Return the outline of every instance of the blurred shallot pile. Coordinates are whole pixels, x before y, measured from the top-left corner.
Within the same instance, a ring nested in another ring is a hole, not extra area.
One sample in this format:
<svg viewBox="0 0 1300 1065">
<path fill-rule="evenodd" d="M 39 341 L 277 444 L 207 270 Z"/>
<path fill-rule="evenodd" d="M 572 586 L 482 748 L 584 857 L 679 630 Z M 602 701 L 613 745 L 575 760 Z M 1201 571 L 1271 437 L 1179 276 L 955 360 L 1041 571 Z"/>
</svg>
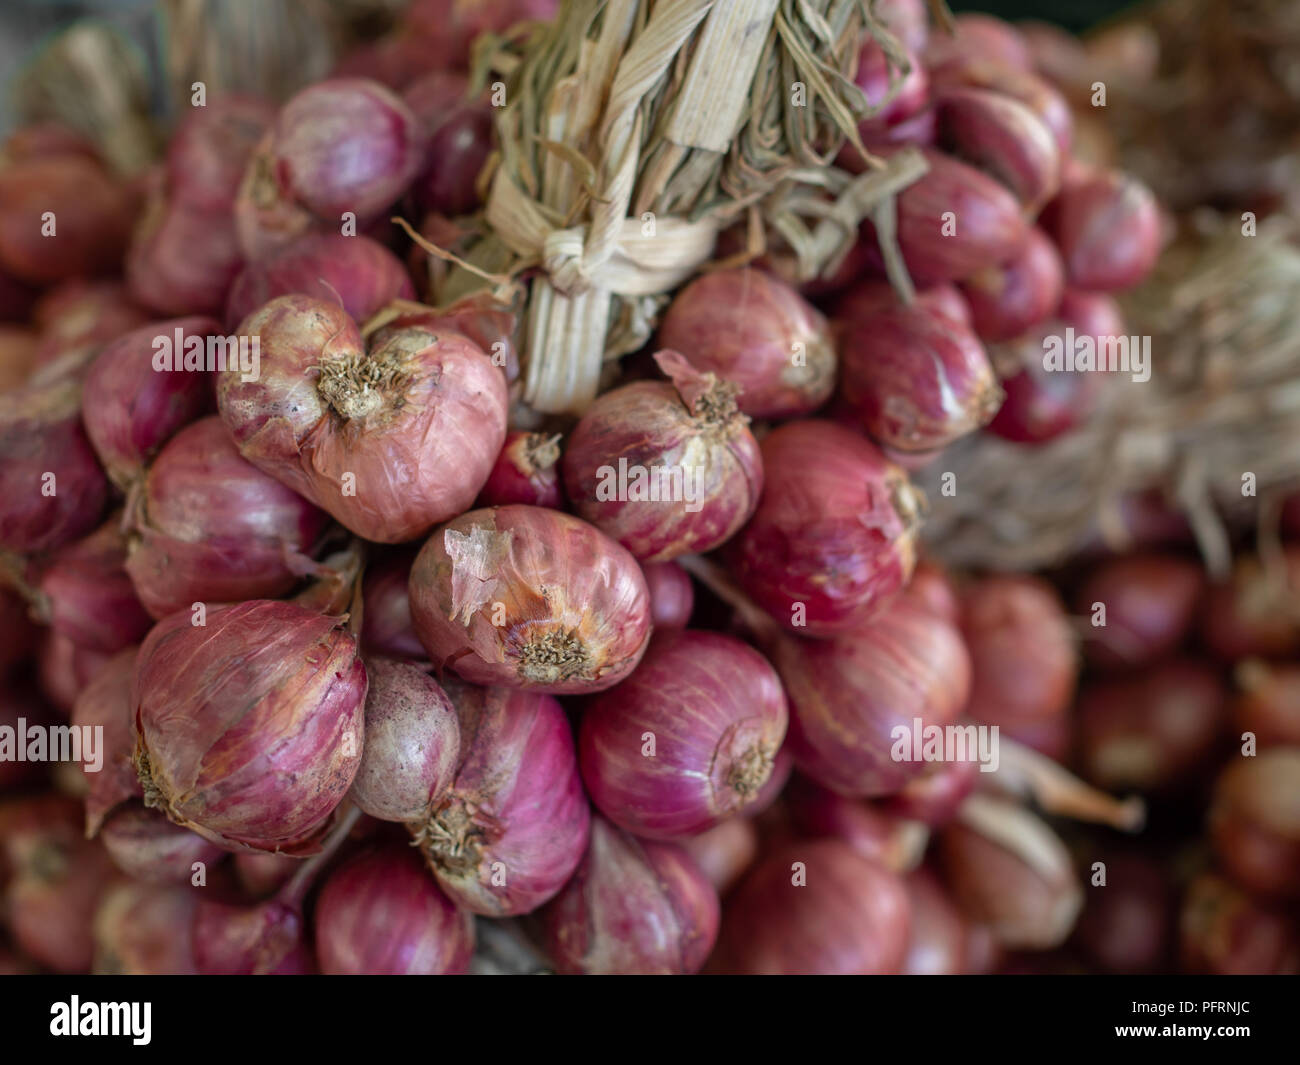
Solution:
<svg viewBox="0 0 1300 1065">
<path fill-rule="evenodd" d="M 0 157 L 0 852 L 0 970 L 161 973 L 924 973 L 1062 971 L 1296 972 L 1300 965 L 1300 545 L 1210 586 L 1191 555 L 1142 553 L 1047 577 L 949 573 L 919 555 L 927 501 L 908 475 L 976 431 L 1031 445 L 1066 433 L 1089 417 L 1090 373 L 1043 369 L 1048 338 L 1123 334 L 1116 294 L 1143 281 L 1162 247 L 1161 209 L 1142 183 L 1073 154 L 1071 106 L 1037 69 L 1030 36 L 984 15 L 933 27 L 922 0 L 880 0 L 857 62 L 867 159 L 846 145 L 835 165 L 854 174 L 911 149 L 927 164 L 827 276 L 800 284 L 792 249 L 771 233 L 758 254 L 741 226 L 721 234 L 715 262 L 673 294 L 648 344 L 582 413 L 543 416 L 522 403 L 520 307 L 499 290 L 440 299 L 445 258 L 426 254 L 478 226 L 495 131 L 491 95 L 468 70 L 474 36 L 557 15 L 553 0 L 415 0 L 394 32 L 351 53 L 331 76 L 276 102 L 219 94 L 182 116 L 149 173 L 123 179 L 84 138 L 52 124 L 19 129 Z M 900 739 L 937 728 L 993 738 L 992 764 L 899 754 Z M 83 770 L 34 751 L 76 737 Z M 916 293 L 885 280 L 897 256 Z"/>
</svg>

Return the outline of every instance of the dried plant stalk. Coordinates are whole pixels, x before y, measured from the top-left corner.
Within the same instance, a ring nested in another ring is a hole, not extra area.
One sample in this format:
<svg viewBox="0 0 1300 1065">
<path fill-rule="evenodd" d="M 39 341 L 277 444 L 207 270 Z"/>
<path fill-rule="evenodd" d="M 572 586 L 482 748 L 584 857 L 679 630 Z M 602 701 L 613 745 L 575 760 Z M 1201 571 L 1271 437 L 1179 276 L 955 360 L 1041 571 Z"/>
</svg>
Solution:
<svg viewBox="0 0 1300 1065">
<path fill-rule="evenodd" d="M 925 170 L 919 154 L 905 152 L 886 163 L 867 157 L 877 172 L 856 180 L 828 165 L 870 107 L 852 79 L 865 34 L 871 33 L 901 62 L 899 44 L 876 23 L 865 0 L 567 0 L 556 22 L 523 41 L 500 42 L 489 64 L 508 73 L 506 106 L 497 117 L 500 153 L 490 184 L 485 219 L 493 234 L 487 250 L 509 249 L 514 258 L 506 273 L 531 276 L 525 320 L 525 401 L 540 412 L 580 413 L 599 392 L 604 361 L 644 345 L 666 296 L 711 258 L 719 231 L 752 211 L 796 251 L 800 268 L 813 276 L 846 252 L 865 216 Z M 450 271 L 446 290 L 464 292 L 464 271 Z M 485 263 L 477 247 L 466 258 L 482 270 Z"/>
</svg>

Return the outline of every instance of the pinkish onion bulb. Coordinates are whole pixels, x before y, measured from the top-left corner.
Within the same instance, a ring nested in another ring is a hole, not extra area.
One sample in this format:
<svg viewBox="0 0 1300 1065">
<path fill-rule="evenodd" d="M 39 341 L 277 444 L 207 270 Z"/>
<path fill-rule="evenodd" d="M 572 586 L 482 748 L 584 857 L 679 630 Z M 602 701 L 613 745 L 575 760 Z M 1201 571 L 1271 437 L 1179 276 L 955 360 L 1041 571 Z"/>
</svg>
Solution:
<svg viewBox="0 0 1300 1065">
<path fill-rule="evenodd" d="M 962 13 L 954 19 L 954 32 L 938 31 L 930 34 L 925 55 L 926 64 L 934 68 L 965 65 L 973 61 L 986 61 L 1017 70 L 1030 71 L 1034 69 L 1033 57 L 1028 45 L 1016 27 L 1001 19 L 981 13 Z"/>
<path fill-rule="evenodd" d="M 1010 96 L 989 89 L 965 87 L 949 87 L 939 91 L 936 102 L 937 134 L 939 143 L 955 156 L 975 166 L 996 179 L 1013 193 L 1028 215 L 1035 216 L 1061 187 L 1062 155 L 1053 133 L 1031 108 Z"/>
<path fill-rule="evenodd" d="M 593 526 L 559 511 L 516 505 L 471 511 L 435 531 L 421 551 L 410 573 L 410 605 L 415 629 L 436 667 L 451 668 L 469 682 L 560 694 L 581 694 L 606 689 L 630 674 L 640 660 L 651 633 L 649 594 L 639 566 L 627 551 Z"/>
<path fill-rule="evenodd" d="M 95 651 L 80 647 L 64 636 L 52 630 L 44 630 L 44 636 L 37 651 L 37 671 L 41 692 L 50 703 L 64 714 L 70 714 L 74 704 L 79 695 L 113 656 L 105 652 Z"/>
<path fill-rule="evenodd" d="M 712 949 L 718 932 L 719 906 L 716 890 L 681 846 L 637 839 L 598 816 L 593 818 L 589 847 L 572 879 L 540 915 L 544 946 L 558 972 L 569 974 L 689 974 L 699 971 Z"/>
<path fill-rule="evenodd" d="M 134 879 L 157 883 L 189 884 L 194 876 L 194 864 L 214 865 L 225 855 L 221 848 L 186 828 L 173 824 L 161 812 L 133 802 L 116 810 L 103 825 L 99 835 L 109 856 L 118 869 Z"/>
<path fill-rule="evenodd" d="M 417 119 L 401 99 L 377 82 L 356 78 L 335 78 L 307 86 L 286 103 L 251 158 L 234 209 L 240 245 L 248 260 L 257 260 L 314 225 L 337 230 L 350 212 L 359 228 L 379 219 L 404 193 L 416 175 L 423 157 L 425 135 Z M 287 226 L 281 225 L 286 214 L 292 219 Z"/>
<path fill-rule="evenodd" d="M 1044 215 L 1044 225 L 1060 247 L 1070 285 L 1083 289 L 1110 291 L 1132 288 L 1150 273 L 1161 250 L 1161 221 L 1158 203 L 1149 189 L 1134 177 L 1118 172 L 1085 172 L 1066 179 L 1059 196 Z"/>
<path fill-rule="evenodd" d="M 414 632 L 409 601 L 409 577 L 412 565 L 418 552 L 413 547 L 394 551 L 369 564 L 363 579 L 363 623 L 361 635 L 362 645 L 366 651 L 383 657 L 422 662 L 428 654 Z"/>
<path fill-rule="evenodd" d="M 83 648 L 109 653 L 116 652 L 142 639 L 152 622 L 138 598 L 124 567 L 127 555 L 126 539 L 120 528 L 120 514 L 90 535 L 60 550 L 41 571 L 37 585 L 37 612 L 51 628 Z"/>
<path fill-rule="evenodd" d="M 744 810 L 766 782 L 786 732 L 789 712 L 777 673 L 758 652 L 734 638 L 717 633 L 684 630 L 657 635 L 635 673 L 617 687 L 593 700 L 584 710 L 578 735 L 583 779 L 595 805 L 616 825 L 643 838 L 673 840 L 695 835 Z"/>
<path fill-rule="evenodd" d="M 785 794 L 786 804 L 795 830 L 800 838 L 813 839 L 831 838 L 845 842 L 857 853 L 901 874 L 915 869 L 923 857 L 930 834 L 925 826 L 888 812 L 878 805 L 839 795 L 800 775 L 795 775 Z"/>
<path fill-rule="evenodd" d="M 1194 625 L 1207 582 L 1202 565 L 1177 555 L 1143 552 L 1104 561 L 1087 576 L 1074 595 L 1075 612 L 1089 616 L 1093 626 L 1082 646 L 1089 663 L 1108 669 L 1147 666 L 1170 654 L 1184 642 Z M 1104 606 L 1104 618 L 1095 616 L 1097 604 Z"/>
<path fill-rule="evenodd" d="M 364 235 L 348 236 L 333 233 L 307 233 L 267 257 L 247 264 L 230 287 L 225 306 L 225 324 L 232 331 L 237 331 L 246 318 L 277 297 L 296 293 L 341 306 L 351 318 L 364 323 L 394 299 L 414 299 L 414 288 L 403 264 L 388 248 Z"/>
<path fill-rule="evenodd" d="M 907 581 L 914 567 L 921 501 L 902 470 L 885 459 L 874 445 L 847 429 L 826 421 L 805 420 L 781 426 L 761 442 L 766 488 L 755 515 L 727 547 L 728 564 L 745 591 L 780 623 L 795 632 L 821 636 L 849 630 L 872 618 Z"/>
<path fill-rule="evenodd" d="M 422 212 L 434 211 L 450 216 L 469 214 L 480 204 L 476 181 L 493 149 L 493 108 L 486 96 L 470 99 L 468 78 L 457 72 L 435 69 L 411 83 L 403 91 L 403 99 L 424 129 L 428 139 L 423 164 L 411 190 L 415 203 Z"/>
<path fill-rule="evenodd" d="M 979 968 L 976 945 L 971 941 L 980 934 L 962 915 L 951 899 L 940 879 L 930 869 L 919 869 L 908 875 L 904 880 L 911 908 L 911 923 L 907 954 L 901 971 L 906 975 L 957 975 L 985 971 Z"/>
<path fill-rule="evenodd" d="M 413 665 L 381 658 L 367 658 L 369 683 L 365 714 L 366 743 L 351 792 L 352 800 L 367 814 L 385 821 L 406 822 L 425 820 L 453 782 L 460 753 L 459 727 L 453 706 L 437 682 Z"/>
<path fill-rule="evenodd" d="M 1077 642 L 1059 595 L 1047 582 L 1038 577 L 997 574 L 976 581 L 964 589 L 962 628 L 970 655 L 973 681 L 967 713 L 978 721 L 1011 728 L 1042 723 L 1063 716 L 1072 701 L 1079 667 Z"/>
<path fill-rule="evenodd" d="M 237 852 L 232 857 L 236 880 L 249 898 L 264 899 L 276 893 L 303 864 L 303 860 L 273 853 L 253 852 Z"/>
<path fill-rule="evenodd" d="M 1064 289 L 1064 269 L 1055 246 L 1039 228 L 1031 228 L 1022 251 L 1008 262 L 988 266 L 966 279 L 961 288 L 973 316 L 976 332 L 985 341 L 1009 341 L 1051 316 L 1060 304 Z"/>
<path fill-rule="evenodd" d="M 460 759 L 451 788 L 409 827 L 443 891 L 456 903 L 475 913 L 496 917 L 529 913 L 555 895 L 574 871 L 588 842 L 590 813 L 579 776 L 571 728 L 561 706 L 551 697 L 499 688 L 481 689 L 450 682 L 448 687 L 460 725 Z"/>
<path fill-rule="evenodd" d="M 291 294 L 271 301 L 243 323 L 240 335 L 259 339 L 260 377 L 246 381 L 237 367 L 219 375 L 217 404 L 244 458 L 328 512 L 350 530 L 370 540 L 393 543 L 414 539 L 471 505 L 489 475 L 505 437 L 508 404 L 505 377 L 478 345 L 459 333 L 435 331 L 432 325 L 395 326 L 366 341 L 344 309 L 304 296 Z"/>
<path fill-rule="evenodd" d="M 328 877 L 317 900 L 314 917 L 315 947 L 323 973 L 338 975 L 382 974 L 401 975 L 457 974 L 467 972 L 474 944 L 473 919 L 444 896 L 413 850 L 400 844 L 390 843 L 357 854 Z"/>
<path fill-rule="evenodd" d="M 5 502 L 0 514 L 0 548 L 22 554 L 53 550 L 90 532 L 100 519 L 108 495 L 108 483 L 88 441 L 80 418 L 81 386 L 73 379 L 42 386 L 30 386 L 0 395 L 0 498 Z"/>
<path fill-rule="evenodd" d="M 167 150 L 166 173 L 168 191 L 171 198 L 199 211 L 230 211 L 235 201 L 249 159 L 275 116 L 275 108 L 260 99 L 236 95 L 224 95 L 205 106 L 192 108 L 178 123 Z"/>
<path fill-rule="evenodd" d="M 159 620 L 196 602 L 229 602 L 284 594 L 317 567 L 309 556 L 328 525 L 327 515 L 240 457 L 221 420 L 213 415 L 186 427 L 168 442 L 146 473 L 130 514 L 132 546 L 125 566 L 145 607 Z"/>
<path fill-rule="evenodd" d="M 1293 918 L 1283 910 L 1269 906 L 1237 888 L 1224 878 L 1211 872 L 1203 872 L 1187 888 L 1179 920 L 1179 940 L 1182 965 L 1185 971 L 1217 975 L 1300 975 L 1300 929 Z"/>
<path fill-rule="evenodd" d="M 1229 763 L 1215 782 L 1208 820 L 1211 841 L 1218 863 L 1233 880 L 1258 898 L 1279 901 L 1300 900 L 1300 747 L 1272 747 L 1251 757 L 1237 757 Z"/>
<path fill-rule="evenodd" d="M 881 804 L 883 808 L 901 817 L 933 826 L 945 824 L 953 818 L 966 798 L 975 788 L 981 774 L 979 762 L 971 760 L 928 763 L 919 774 L 904 784 L 900 790 L 884 798 Z"/>
<path fill-rule="evenodd" d="M 587 410 L 569 436 L 562 464 L 566 491 L 578 514 L 614 538 L 642 561 L 663 562 L 684 554 L 708 552 L 732 537 L 754 512 L 762 491 L 763 475 L 758 445 L 748 427 L 749 418 L 737 410 L 735 388 L 710 373 L 700 374 L 676 352 L 660 351 L 654 358 L 672 382 L 637 381 L 601 395 Z"/>
<path fill-rule="evenodd" d="M 233 905 L 210 899 L 201 899 L 194 912 L 190 933 L 191 946 L 198 971 L 206 975 L 296 975 L 312 972 L 310 955 L 303 941 L 303 920 L 299 907 L 273 899 L 254 906 Z"/>
<path fill-rule="evenodd" d="M 179 430 L 213 408 L 213 384 L 211 375 L 201 368 L 186 370 L 181 363 L 187 345 L 202 344 L 221 331 L 214 318 L 192 317 L 159 322 L 126 333 L 103 348 L 88 370 L 81 414 L 90 441 L 114 484 L 124 489 L 136 480 L 164 443 Z M 170 368 L 156 369 L 162 340 L 169 344 L 175 361 Z"/>
<path fill-rule="evenodd" d="M 40 330 L 40 347 L 36 356 L 36 364 L 27 382 L 31 386 L 42 386 L 69 376 L 81 379 L 103 346 L 134 329 L 151 323 L 152 316 L 133 300 L 126 285 L 118 281 L 91 281 L 73 280 L 58 285 L 45 294 L 34 309 L 35 321 Z"/>
<path fill-rule="evenodd" d="M 694 588 L 690 578 L 681 567 L 672 562 L 643 564 L 642 569 L 650 596 L 652 621 L 655 631 L 686 628 L 694 608 Z"/>
<path fill-rule="evenodd" d="M 480 494 L 478 502 L 480 506 L 496 506 L 514 504 L 526 504 L 561 509 L 563 504 L 559 481 L 560 436 L 534 432 L 511 432 L 507 436 L 499 456 Z"/>
<path fill-rule="evenodd" d="M 679 844 L 721 896 L 737 883 L 758 857 L 760 845 L 759 834 L 750 816 L 737 816 L 724 821 L 700 834 L 681 841 Z"/>
<path fill-rule="evenodd" d="M 1148 973 L 1164 969 L 1169 963 L 1175 903 L 1172 879 L 1159 859 L 1143 854 L 1122 852 L 1104 853 L 1106 884 L 1089 886 L 1085 906 L 1074 934 L 1073 943 L 1093 965 L 1108 973 Z"/>
<path fill-rule="evenodd" d="M 1066 845 L 1037 816 L 1007 800 L 983 799 L 982 811 L 990 811 L 979 823 L 955 823 L 942 830 L 937 843 L 946 883 L 964 914 L 971 920 L 989 926 L 1001 945 L 1014 949 L 1045 950 L 1061 945 L 1071 933 L 1083 903 L 1083 894 Z"/>
<path fill-rule="evenodd" d="M 914 724 L 948 726 L 964 709 L 971 689 L 971 663 L 959 631 L 905 595 L 894 600 L 876 619 L 828 641 L 781 639 L 773 658 L 791 700 L 791 724 L 788 745 L 797 765 L 818 783 L 847 796 L 879 796 L 895 793 L 920 774 L 926 764 L 919 750 L 899 759 L 895 729 L 902 728 L 914 737 Z"/>
<path fill-rule="evenodd" d="M 661 322 L 657 342 L 660 347 L 679 352 L 701 373 L 712 373 L 740 388 L 737 404 L 742 412 L 756 418 L 787 418 L 811 413 L 824 403 L 832 392 L 836 370 L 835 350 L 824 317 L 787 284 L 755 269 L 716 271 L 695 279 L 677 294 Z"/>
<path fill-rule="evenodd" d="M 1052 131 L 1064 166 L 1068 168 L 1074 136 L 1074 117 L 1069 102 L 1057 87 L 1035 73 L 995 63 L 976 61 L 931 72 L 937 90 L 957 86 L 987 89 L 1006 95 L 1027 106 Z"/>
<path fill-rule="evenodd" d="M 216 314 L 222 309 L 227 291 L 239 270 L 242 259 L 228 207 L 216 210 L 202 210 L 168 196 L 161 184 L 161 172 L 155 172 L 145 211 L 135 227 L 124 269 L 133 298 L 145 307 L 163 315 Z"/>
<path fill-rule="evenodd" d="M 871 314 L 846 316 L 837 323 L 842 364 L 841 393 L 860 420 L 861 427 L 879 443 L 908 452 L 938 450 L 984 425 L 994 416 L 1004 397 L 980 339 L 965 326 L 920 300 L 907 307 L 899 306 Z"/>
<path fill-rule="evenodd" d="M 155 626 L 140 649 L 132 694 L 133 715 L 138 735 L 136 759 L 147 805 L 162 809 L 172 820 L 224 845 L 286 851 L 308 847 L 350 788 L 362 751 L 367 680 L 354 637 L 341 628 L 339 619 L 317 615 L 291 603 L 261 600 L 208 610 L 204 626 L 194 626 L 190 611 L 175 614 Z"/>
<path fill-rule="evenodd" d="M 1146 665 L 1137 676 L 1095 681 L 1085 686 L 1073 710 L 1077 763 L 1085 777 L 1103 790 L 1175 793 L 1202 779 L 1213 762 L 1223 736 L 1226 690 L 1215 669 L 1187 658 Z"/>
<path fill-rule="evenodd" d="M 115 884 L 105 892 L 94 919 L 95 944 L 93 970 L 97 975 L 143 975 L 172 976 L 197 974 L 189 936 L 183 933 L 190 927 L 199 894 L 184 887 L 127 881 Z"/>
<path fill-rule="evenodd" d="M 756 974 L 886 974 L 900 971 L 906 955 L 910 923 L 910 905 L 902 880 L 883 866 L 861 856 L 837 839 L 790 842 L 768 854 L 729 897 L 716 953 L 708 964 L 710 972 Z"/>
<path fill-rule="evenodd" d="M 1073 329 L 1076 338 L 1087 336 L 1097 341 L 1105 337 L 1124 336 L 1125 326 L 1118 306 L 1110 295 L 1067 289 L 1053 318 L 1030 328 L 1027 332 L 994 350 L 994 358 L 1005 375 L 1002 385 L 1007 398 L 989 426 L 989 432 L 1016 443 L 1043 443 L 1084 424 L 1094 408 L 1098 390 L 1097 380 L 1088 371 L 1048 370 L 1043 360 L 1049 343 L 1059 342 L 1066 351 L 1067 329 Z"/>
<path fill-rule="evenodd" d="M 36 156 L 0 164 L 0 267 L 18 280 L 43 286 L 71 278 L 109 274 L 119 266 L 135 212 L 133 191 L 109 173 L 98 161 L 79 153 Z M 55 231 L 50 234 L 47 223 L 53 214 Z"/>
<path fill-rule="evenodd" d="M 863 92 L 871 108 L 879 110 L 859 124 L 859 134 L 868 144 L 889 130 L 914 117 L 928 103 L 929 79 L 926 70 L 916 55 L 909 51 L 905 52 L 907 70 L 896 74 L 893 87 L 890 83 L 890 64 L 882 47 L 873 39 L 868 39 L 861 50 L 854 82 Z"/>
<path fill-rule="evenodd" d="M 1004 262 L 1018 254 L 1027 238 L 1028 225 L 1016 197 L 997 181 L 964 162 L 929 148 L 921 148 L 930 170 L 897 195 L 897 233 L 900 251 L 913 280 L 922 285 L 964 280 L 991 263 Z M 874 236 L 873 228 L 868 224 L 865 229 Z"/>
<path fill-rule="evenodd" d="M 18 949 L 46 969 L 61 973 L 86 973 L 90 968 L 93 955 L 93 918 L 103 891 L 115 872 L 101 844 L 83 838 L 80 829 L 80 813 L 74 800 L 56 801 L 54 795 L 26 801 L 31 815 L 23 825 L 10 828 L 3 836 L 3 863 L 10 871 L 2 899 L 9 933 Z"/>
</svg>

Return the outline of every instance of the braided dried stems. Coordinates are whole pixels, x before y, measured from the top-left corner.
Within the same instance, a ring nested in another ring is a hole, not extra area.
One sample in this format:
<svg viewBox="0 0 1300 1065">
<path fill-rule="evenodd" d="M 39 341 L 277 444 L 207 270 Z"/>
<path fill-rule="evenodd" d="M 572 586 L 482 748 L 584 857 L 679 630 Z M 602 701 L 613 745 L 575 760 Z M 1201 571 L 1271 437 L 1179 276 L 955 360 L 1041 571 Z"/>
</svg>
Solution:
<svg viewBox="0 0 1300 1065">
<path fill-rule="evenodd" d="M 497 117 L 501 153 L 491 180 L 485 219 L 490 232 L 466 255 L 470 271 L 492 281 L 533 271 L 525 321 L 525 401 L 539 412 L 581 412 L 598 393 L 604 361 L 643 346 L 669 293 L 710 259 L 719 230 L 750 213 L 753 234 L 768 224 L 796 251 L 801 267 L 812 277 L 848 251 L 862 218 L 878 209 L 888 234 L 892 194 L 925 172 L 919 155 L 904 152 L 859 178 L 831 170 L 828 164 L 870 108 L 851 78 L 866 33 L 874 35 L 900 69 L 904 61 L 898 44 L 873 18 L 866 0 L 568 0 L 555 23 L 489 57 L 494 69 L 508 72 L 507 105 Z M 450 273 L 445 292 L 464 292 L 465 269 Z"/>
</svg>

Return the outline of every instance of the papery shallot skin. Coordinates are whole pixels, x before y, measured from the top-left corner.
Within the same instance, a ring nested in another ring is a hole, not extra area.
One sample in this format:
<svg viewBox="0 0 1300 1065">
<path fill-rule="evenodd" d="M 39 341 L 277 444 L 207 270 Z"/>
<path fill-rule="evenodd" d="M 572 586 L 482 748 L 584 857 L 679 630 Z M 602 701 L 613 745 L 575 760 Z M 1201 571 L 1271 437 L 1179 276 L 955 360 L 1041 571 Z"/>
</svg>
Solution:
<svg viewBox="0 0 1300 1065">
<path fill-rule="evenodd" d="M 410 597 L 414 627 L 436 667 L 451 669 L 472 683 L 512 687 L 553 694 L 583 694 L 608 688 L 632 672 L 643 655 L 651 629 L 649 595 L 640 567 L 626 549 L 586 522 L 554 510 L 518 505 L 470 511 L 433 532 L 411 570 Z"/>
<path fill-rule="evenodd" d="M 762 491 L 763 477 L 759 447 L 748 427 L 748 418 L 737 410 L 734 388 L 711 374 L 699 374 L 676 352 L 662 351 L 655 358 L 673 382 L 637 381 L 603 394 L 588 408 L 569 436 L 563 463 L 565 487 L 577 513 L 625 546 L 641 562 L 663 562 L 684 554 L 708 552 L 730 538 L 754 512 Z M 660 490 L 633 495 L 633 476 L 659 479 Z M 620 484 L 619 472 L 630 471 L 626 484 Z"/>
<path fill-rule="evenodd" d="M 304 922 L 299 907 L 274 899 L 252 906 L 244 906 L 203 898 L 195 909 L 189 936 L 198 971 L 206 975 L 301 975 L 315 971 L 304 940 Z"/>
<path fill-rule="evenodd" d="M 849 429 L 830 422 L 807 419 L 782 426 L 765 437 L 761 444 L 767 486 L 754 517 L 725 548 L 727 563 L 746 592 L 784 626 L 797 633 L 818 636 L 849 630 L 869 620 L 905 585 L 914 567 L 922 501 L 902 470 L 886 459 L 874 445 Z"/>
<path fill-rule="evenodd" d="M 480 494 L 479 505 L 484 506 L 523 504 L 563 509 L 563 499 L 559 482 L 559 462 L 561 451 L 558 436 L 534 432 L 511 432 L 507 437 L 500 454 Z"/>
<path fill-rule="evenodd" d="M 187 828 L 174 824 L 159 810 L 146 808 L 142 803 L 129 803 L 114 811 L 104 824 L 99 836 L 109 856 L 118 869 L 134 879 L 154 883 L 191 884 L 194 874 L 194 863 L 215 865 L 225 854 L 220 847 Z"/>
<path fill-rule="evenodd" d="M 791 700 L 791 725 L 788 746 L 798 766 L 819 783 L 842 794 L 863 797 L 893 794 L 927 766 L 920 757 L 897 761 L 893 756 L 895 727 L 912 732 L 915 718 L 929 725 L 947 726 L 963 711 L 971 689 L 971 662 L 959 632 L 953 624 L 933 615 L 904 592 L 873 622 L 829 640 L 781 640 L 773 658 Z"/>
<path fill-rule="evenodd" d="M 387 248 L 364 235 L 346 236 L 335 233 L 308 233 L 266 258 L 247 264 L 233 282 L 225 302 L 225 320 L 228 330 L 237 330 L 243 320 L 276 297 L 296 293 L 333 303 L 341 301 L 343 309 L 355 320 L 364 322 L 394 299 L 414 299 L 414 287 L 401 261 Z"/>
<path fill-rule="evenodd" d="M 389 842 L 355 855 L 331 874 L 323 886 L 314 912 L 315 944 L 322 973 L 340 975 L 417 975 L 462 974 L 468 970 L 475 940 L 473 918 L 445 897 L 412 848 Z"/>
<path fill-rule="evenodd" d="M 172 615 L 154 627 L 140 649 L 132 690 L 132 712 L 137 735 L 136 758 L 147 805 L 160 807 L 174 820 L 223 845 L 269 851 L 309 850 L 350 787 L 362 752 L 367 677 L 353 636 L 340 627 L 340 619 L 317 615 L 289 602 L 258 600 L 207 610 L 205 625 L 195 626 L 190 610 Z"/>
<path fill-rule="evenodd" d="M 500 688 L 477 688 L 450 680 L 448 687 L 460 725 L 461 756 L 453 784 L 426 816 L 408 826 L 445 894 L 473 913 L 496 917 L 529 913 L 557 894 L 581 860 L 589 838 L 590 810 L 579 776 L 572 732 L 561 705 L 549 696 Z"/>
<path fill-rule="evenodd" d="M 733 637 L 706 631 L 683 630 L 656 635 L 636 672 L 621 684 L 591 701 L 584 710 L 578 737 L 583 779 L 600 811 L 618 826 L 645 839 L 675 840 L 695 835 L 738 813 L 755 800 L 770 775 L 789 720 L 786 699 L 776 672 L 758 652 Z"/>
<path fill-rule="evenodd" d="M 710 973 L 793 975 L 865 975 L 897 973 L 903 965 L 909 936 L 910 906 L 903 881 L 883 866 L 859 855 L 839 839 L 793 841 L 766 855 L 730 895 L 716 953 L 709 961 Z"/>
<path fill-rule="evenodd" d="M 680 846 L 637 839 L 597 815 L 593 818 L 589 848 L 577 870 L 560 894 L 539 914 L 544 946 L 558 972 L 566 974 L 612 974 L 666 975 L 695 973 L 701 968 L 716 940 L 719 921 L 719 902 L 715 888 Z"/>
<path fill-rule="evenodd" d="M 88 437 L 111 480 L 121 489 L 129 486 L 168 439 L 186 425 L 213 409 L 213 379 L 205 370 L 183 370 L 183 350 L 193 337 L 203 341 L 220 333 L 220 325 L 212 318 L 192 317 L 158 322 L 129 332 L 105 346 L 88 369 L 82 403 L 82 417 Z M 175 360 L 171 369 L 155 369 L 155 360 L 162 349 L 160 341 L 166 342 Z M 175 350 L 176 336 L 182 337 L 181 350 Z"/>
<path fill-rule="evenodd" d="M 835 350 L 824 317 L 786 283 L 754 269 L 709 272 L 679 291 L 663 318 L 658 335 L 658 346 L 679 352 L 701 373 L 713 373 L 741 388 L 736 402 L 742 412 L 756 418 L 787 418 L 808 414 L 822 405 L 833 391 L 836 368 Z"/>
<path fill-rule="evenodd" d="M 331 514 L 352 532 L 379 543 L 410 541 L 470 506 L 490 473 L 505 437 L 508 402 L 505 377 L 478 345 L 462 334 L 418 324 L 379 333 L 368 348 L 357 326 L 342 308 L 303 295 L 287 295 L 271 301 L 244 321 L 239 333 L 260 342 L 260 376 L 247 382 L 235 368 L 219 376 L 217 405 L 244 458 Z"/>
<path fill-rule="evenodd" d="M 0 498 L 5 502 L 0 511 L 0 548 L 20 553 L 33 553 L 57 548 L 91 531 L 102 514 L 108 493 L 108 482 L 88 441 L 80 418 L 81 386 L 75 379 L 64 379 L 42 387 L 31 385 L 14 392 L 0 394 Z"/>
<path fill-rule="evenodd" d="M 367 660 L 366 742 L 351 793 L 352 800 L 366 813 L 384 821 L 405 822 L 424 819 L 453 782 L 460 754 L 460 733 L 455 711 L 445 692 L 433 678 L 411 664 L 371 656 Z"/>
<path fill-rule="evenodd" d="M 212 416 L 186 427 L 166 444 L 132 497 L 129 515 L 132 543 L 126 568 L 146 609 L 158 620 L 198 602 L 230 602 L 285 594 L 317 567 L 309 556 L 329 524 L 327 515 L 288 488 L 241 458 L 219 418 Z"/>
</svg>

